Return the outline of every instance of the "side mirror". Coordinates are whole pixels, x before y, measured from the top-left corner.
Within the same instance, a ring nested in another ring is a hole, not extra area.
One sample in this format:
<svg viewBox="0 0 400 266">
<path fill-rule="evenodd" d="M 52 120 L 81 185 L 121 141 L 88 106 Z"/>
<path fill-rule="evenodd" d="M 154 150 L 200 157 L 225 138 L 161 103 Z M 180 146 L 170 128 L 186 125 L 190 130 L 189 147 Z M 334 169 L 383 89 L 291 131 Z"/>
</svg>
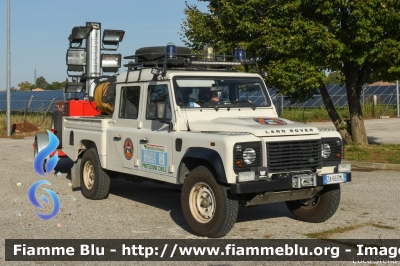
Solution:
<svg viewBox="0 0 400 266">
<path fill-rule="evenodd" d="M 273 103 L 277 112 L 278 116 L 281 116 L 282 112 L 282 105 L 281 101 L 274 101 Z"/>
<path fill-rule="evenodd" d="M 156 109 L 155 111 L 156 115 L 156 119 L 161 122 L 165 123 L 166 113 L 166 103 L 164 102 L 156 102 Z"/>
</svg>

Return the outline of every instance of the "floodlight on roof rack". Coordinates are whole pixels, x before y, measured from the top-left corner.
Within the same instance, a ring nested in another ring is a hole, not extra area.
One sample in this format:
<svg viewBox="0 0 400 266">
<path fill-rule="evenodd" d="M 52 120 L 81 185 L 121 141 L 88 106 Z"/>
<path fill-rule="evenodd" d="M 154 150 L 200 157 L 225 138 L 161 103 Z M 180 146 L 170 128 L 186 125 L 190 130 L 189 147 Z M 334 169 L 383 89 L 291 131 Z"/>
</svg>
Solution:
<svg viewBox="0 0 400 266">
<path fill-rule="evenodd" d="M 105 29 L 103 32 L 103 36 L 102 41 L 103 47 L 104 49 L 104 45 L 111 45 L 119 47 L 118 46 L 120 41 L 121 42 L 122 42 L 125 32 L 124 30 L 113 30 Z M 113 49 L 111 49 L 107 48 L 107 49 L 111 50 L 115 50 L 118 48 Z"/>
<path fill-rule="evenodd" d="M 86 52 L 85 50 L 69 49 L 67 51 L 66 60 L 66 64 L 69 65 L 77 65 L 82 66 L 86 65 Z"/>
<path fill-rule="evenodd" d="M 86 64 L 86 51 L 84 50 L 73 49 L 69 49 L 67 50 L 66 59 L 66 63 L 68 67 L 67 71 L 79 72 L 83 72 L 84 71 L 84 67 Z"/>
<path fill-rule="evenodd" d="M 65 86 L 65 90 L 64 88 L 65 93 L 80 93 L 84 89 L 85 85 L 84 83 L 78 82 L 68 82 Z"/>
<path fill-rule="evenodd" d="M 121 54 L 101 54 L 101 67 L 104 73 L 105 72 L 117 72 L 118 70 L 121 66 Z"/>
<path fill-rule="evenodd" d="M 92 29 L 92 27 L 85 27 L 79 26 L 81 27 L 74 27 L 72 30 L 72 32 L 68 38 L 70 42 L 70 47 L 72 47 L 72 44 L 77 44 L 79 45 L 75 47 L 79 47 L 82 45 L 82 41 L 87 38 L 89 34 Z"/>
</svg>

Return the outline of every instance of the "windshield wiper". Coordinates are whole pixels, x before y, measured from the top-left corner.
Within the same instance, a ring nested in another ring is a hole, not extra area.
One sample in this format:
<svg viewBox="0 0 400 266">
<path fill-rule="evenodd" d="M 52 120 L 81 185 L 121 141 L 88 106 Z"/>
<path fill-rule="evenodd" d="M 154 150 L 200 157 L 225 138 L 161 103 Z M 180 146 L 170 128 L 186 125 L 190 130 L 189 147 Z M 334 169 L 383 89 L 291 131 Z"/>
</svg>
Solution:
<svg viewBox="0 0 400 266">
<path fill-rule="evenodd" d="M 248 100 L 240 100 L 232 102 L 233 103 L 243 105 L 250 107 L 252 107 L 253 110 L 257 109 L 256 108 L 256 104 L 255 104 Z"/>
</svg>

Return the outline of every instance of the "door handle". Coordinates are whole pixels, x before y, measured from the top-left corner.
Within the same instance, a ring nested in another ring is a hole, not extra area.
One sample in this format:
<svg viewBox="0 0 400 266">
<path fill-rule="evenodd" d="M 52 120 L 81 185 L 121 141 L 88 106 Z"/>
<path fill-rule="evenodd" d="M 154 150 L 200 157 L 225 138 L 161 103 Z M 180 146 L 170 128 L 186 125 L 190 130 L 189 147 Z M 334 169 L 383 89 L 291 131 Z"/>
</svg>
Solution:
<svg viewBox="0 0 400 266">
<path fill-rule="evenodd" d="M 114 141 L 120 141 L 121 140 L 121 136 L 119 135 L 115 136 L 113 138 Z"/>
<path fill-rule="evenodd" d="M 140 144 L 144 144 L 148 143 L 148 140 L 149 139 L 145 138 L 140 140 Z"/>
</svg>

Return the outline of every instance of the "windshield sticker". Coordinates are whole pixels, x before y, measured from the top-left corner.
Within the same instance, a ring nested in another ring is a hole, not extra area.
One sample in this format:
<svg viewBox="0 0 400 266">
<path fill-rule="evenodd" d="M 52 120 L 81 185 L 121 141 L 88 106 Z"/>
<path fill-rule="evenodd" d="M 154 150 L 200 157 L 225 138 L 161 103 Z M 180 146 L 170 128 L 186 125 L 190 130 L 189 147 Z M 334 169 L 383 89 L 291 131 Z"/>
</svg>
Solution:
<svg viewBox="0 0 400 266">
<path fill-rule="evenodd" d="M 255 118 L 254 121 L 260 124 L 267 125 L 286 125 L 288 124 L 284 121 L 276 118 Z"/>
<path fill-rule="evenodd" d="M 167 167 L 168 158 L 167 149 L 164 145 L 148 144 L 145 144 L 141 145 L 142 152 L 141 163 L 142 170 L 146 171 L 155 172 L 162 174 L 168 174 Z"/>
<path fill-rule="evenodd" d="M 133 156 L 134 150 L 133 144 L 130 138 L 127 138 L 124 143 L 124 153 L 125 157 L 127 160 L 131 160 Z"/>
</svg>

